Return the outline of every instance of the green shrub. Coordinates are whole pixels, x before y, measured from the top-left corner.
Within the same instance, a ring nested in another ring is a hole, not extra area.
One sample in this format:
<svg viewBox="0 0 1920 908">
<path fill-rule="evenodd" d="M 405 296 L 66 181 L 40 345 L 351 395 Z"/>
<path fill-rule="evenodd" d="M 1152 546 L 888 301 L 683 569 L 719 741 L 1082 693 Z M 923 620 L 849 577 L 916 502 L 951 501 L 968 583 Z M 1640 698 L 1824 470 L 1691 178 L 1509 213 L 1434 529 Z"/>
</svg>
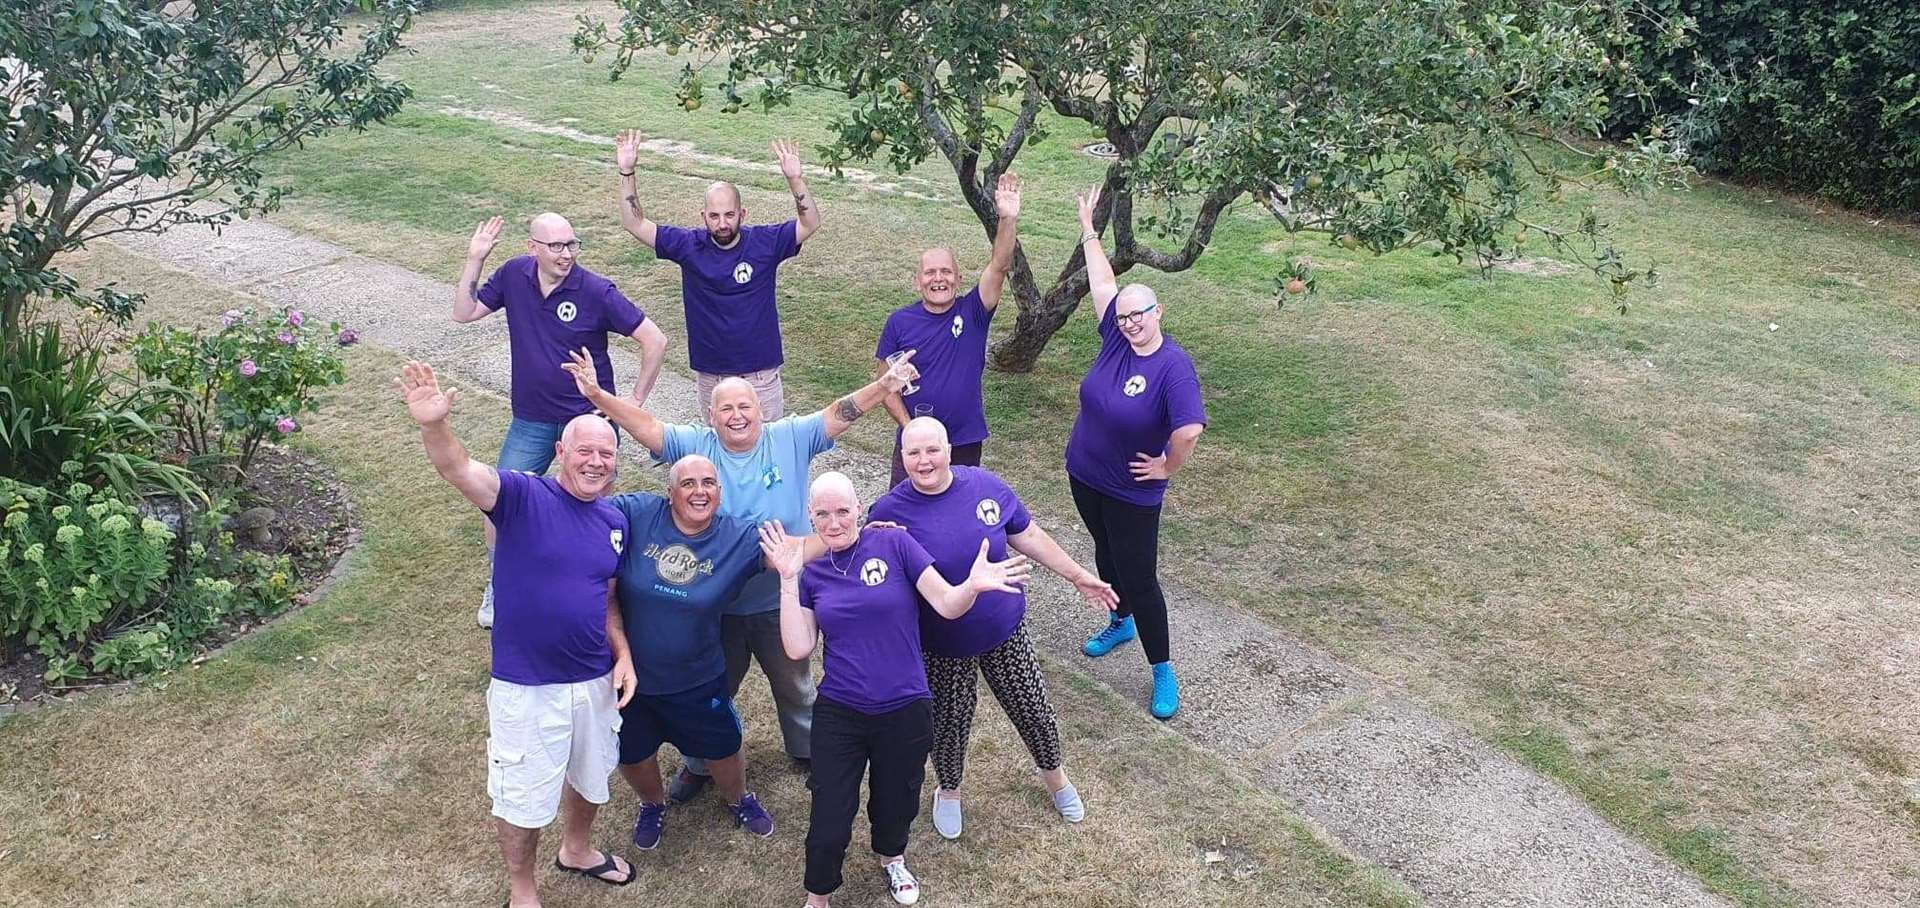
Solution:
<svg viewBox="0 0 1920 908">
<path fill-rule="evenodd" d="M 46 322 L 25 326 L 12 353 L 0 357 L 0 475 L 39 485 L 64 484 L 77 479 L 93 485 L 107 485 L 130 497 L 162 492 L 189 499 L 205 499 L 190 471 L 155 456 L 167 433 L 161 421 L 169 408 L 164 390 L 139 386 L 119 390 L 106 365 L 107 349 L 101 343 L 68 334 L 58 323 Z M 77 473 L 62 471 L 67 463 L 77 464 Z"/>
<path fill-rule="evenodd" d="M 317 391 L 345 382 L 345 369 L 337 351 L 356 342 L 358 335 L 334 322 L 321 332 L 298 309 L 284 308 L 269 317 L 256 317 L 251 308 L 226 311 L 219 331 L 207 334 L 153 324 L 134 341 L 135 362 L 144 377 L 172 391 L 173 421 L 189 454 L 199 457 L 222 454 L 238 457 L 238 470 L 244 474 L 265 438 L 299 431 L 299 419 L 318 407 Z"/>
<path fill-rule="evenodd" d="M 1650 0 L 1652 15 L 1643 20 L 1642 35 L 1651 38 L 1665 18 L 1689 16 L 1697 21 L 1697 45 L 1661 53 L 1650 40 L 1633 61 L 1655 90 L 1650 97 L 1615 97 L 1614 134 L 1628 135 L 1659 114 L 1680 114 L 1686 130 L 1683 136 L 1704 171 L 1821 195 L 1843 204 L 1873 210 L 1920 214 L 1920 8 L 1920 4 L 1864 0 Z"/>
</svg>

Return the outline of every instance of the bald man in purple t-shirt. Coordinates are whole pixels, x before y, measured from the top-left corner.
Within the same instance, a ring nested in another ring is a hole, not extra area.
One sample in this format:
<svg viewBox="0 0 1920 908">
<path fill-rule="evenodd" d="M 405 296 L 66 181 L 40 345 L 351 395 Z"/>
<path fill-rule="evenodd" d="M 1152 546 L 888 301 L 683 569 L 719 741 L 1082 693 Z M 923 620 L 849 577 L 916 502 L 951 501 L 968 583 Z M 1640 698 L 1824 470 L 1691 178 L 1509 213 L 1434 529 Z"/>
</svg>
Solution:
<svg viewBox="0 0 1920 908">
<path fill-rule="evenodd" d="M 681 266 L 689 358 L 700 400 L 705 407 L 718 383 L 728 377 L 742 377 L 754 387 L 765 419 L 776 422 L 785 415 L 784 389 L 780 374 L 783 357 L 776 298 L 776 276 L 779 263 L 795 255 L 822 223 L 818 202 L 809 192 L 796 145 L 787 141 L 774 141 L 771 148 L 793 196 L 797 217 L 781 223 L 745 226 L 746 212 L 737 186 L 723 181 L 711 184 L 705 194 L 699 230 L 660 225 L 648 217 L 640 202 L 635 175 L 643 136 L 630 130 L 617 137 L 615 158 L 620 183 L 616 205 L 623 227 L 658 256 Z"/>
<path fill-rule="evenodd" d="M 504 309 L 510 338 L 512 418 L 496 463 L 502 469 L 545 473 L 554 459 L 554 445 L 568 420 L 594 410 L 559 366 L 573 350 L 588 349 L 593 359 L 600 386 L 611 392 L 615 386 L 607 340 L 609 333 L 632 337 L 641 346 L 641 369 L 632 397 L 643 406 L 658 377 L 667 340 L 657 324 L 622 294 L 612 282 L 578 264 L 579 241 L 570 222 L 551 211 L 531 220 L 526 254 L 507 261 L 481 284 L 481 272 L 503 229 L 503 220 L 497 216 L 476 226 L 456 289 L 452 318 L 457 323 L 470 323 Z M 476 618 L 481 627 L 492 627 L 494 591 L 489 583 Z M 496 544 L 495 526 L 489 521 L 484 527 L 490 552 Z"/>
</svg>

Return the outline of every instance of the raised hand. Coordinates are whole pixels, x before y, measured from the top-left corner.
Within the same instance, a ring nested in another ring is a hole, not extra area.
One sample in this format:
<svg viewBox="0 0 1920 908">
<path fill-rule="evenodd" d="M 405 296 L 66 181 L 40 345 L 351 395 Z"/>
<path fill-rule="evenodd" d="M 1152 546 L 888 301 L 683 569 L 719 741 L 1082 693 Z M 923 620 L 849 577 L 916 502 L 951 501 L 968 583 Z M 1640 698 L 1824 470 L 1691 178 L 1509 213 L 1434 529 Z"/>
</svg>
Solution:
<svg viewBox="0 0 1920 908">
<path fill-rule="evenodd" d="M 994 591 L 1017 592 L 1030 575 L 1031 565 L 1026 555 L 1014 554 L 1004 561 L 996 562 L 988 559 L 989 541 L 983 539 L 967 581 L 976 592 Z"/>
<path fill-rule="evenodd" d="M 407 406 L 410 416 L 422 426 L 446 420 L 451 410 L 455 399 L 455 393 L 452 389 L 442 390 L 430 365 L 416 361 L 409 361 L 404 365 L 400 376 L 396 377 L 394 383 Z"/>
<path fill-rule="evenodd" d="M 788 179 L 794 179 L 802 176 L 802 164 L 797 147 L 793 142 L 786 140 L 776 140 L 771 143 L 771 148 L 783 176 Z"/>
<path fill-rule="evenodd" d="M 1166 469 L 1166 455 L 1151 456 L 1137 452 L 1134 460 L 1130 462 L 1129 467 L 1135 480 L 1143 482 L 1168 479 L 1169 475 Z"/>
<path fill-rule="evenodd" d="M 1092 233 L 1097 233 L 1094 226 L 1095 215 L 1101 196 L 1101 190 L 1100 186 L 1094 186 L 1084 193 L 1076 196 L 1080 221 L 1085 232 Z"/>
<path fill-rule="evenodd" d="M 995 193 L 996 209 L 999 216 L 1005 218 L 1018 218 L 1021 207 L 1021 194 L 1022 186 L 1020 177 L 1012 172 L 1000 175 Z M 1090 225 L 1090 218 L 1082 218 Z"/>
<path fill-rule="evenodd" d="M 759 540 L 761 549 L 768 563 L 776 569 L 783 580 L 797 578 L 803 566 L 804 556 L 804 546 L 801 538 L 788 536 L 778 520 L 761 523 L 759 530 Z"/>
<path fill-rule="evenodd" d="M 577 389 L 583 397 L 591 399 L 594 394 L 602 390 L 599 385 L 597 369 L 587 349 L 583 347 L 577 350 L 569 350 L 570 360 L 560 365 L 573 379 Z"/>
<path fill-rule="evenodd" d="M 900 393 L 920 377 L 920 372 L 910 361 L 918 350 L 905 350 L 888 357 L 888 369 L 880 378 L 883 385 L 890 393 Z"/>
<path fill-rule="evenodd" d="M 478 224 L 470 240 L 468 254 L 470 260 L 484 261 L 490 254 L 496 244 L 504 226 L 502 217 L 495 216 Z"/>
<path fill-rule="evenodd" d="M 623 174 L 632 173 L 636 168 L 640 146 L 645 140 L 643 135 L 637 130 L 625 130 L 616 136 L 615 155 L 617 170 Z"/>
<path fill-rule="evenodd" d="M 1113 611 L 1117 606 L 1119 598 L 1112 586 L 1091 573 L 1083 572 L 1081 576 L 1074 578 L 1072 582 L 1084 600 L 1091 605 Z"/>
</svg>

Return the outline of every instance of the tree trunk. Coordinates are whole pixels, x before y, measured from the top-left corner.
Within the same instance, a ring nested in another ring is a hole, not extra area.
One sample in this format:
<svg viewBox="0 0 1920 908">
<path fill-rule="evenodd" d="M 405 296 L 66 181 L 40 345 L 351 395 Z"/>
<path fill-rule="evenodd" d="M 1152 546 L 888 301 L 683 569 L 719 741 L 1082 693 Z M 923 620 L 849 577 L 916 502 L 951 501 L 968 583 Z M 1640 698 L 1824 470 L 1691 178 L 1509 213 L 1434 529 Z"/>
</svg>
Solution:
<svg viewBox="0 0 1920 908">
<path fill-rule="evenodd" d="M 1029 373 L 1052 336 L 1063 326 L 1076 309 L 1085 291 L 1081 281 L 1066 279 L 1059 281 L 1042 296 L 1035 285 L 1029 271 L 1024 281 L 1016 280 L 1015 287 L 1019 308 L 1013 334 L 994 346 L 990 353 L 990 362 L 997 370 L 1014 373 Z"/>
</svg>

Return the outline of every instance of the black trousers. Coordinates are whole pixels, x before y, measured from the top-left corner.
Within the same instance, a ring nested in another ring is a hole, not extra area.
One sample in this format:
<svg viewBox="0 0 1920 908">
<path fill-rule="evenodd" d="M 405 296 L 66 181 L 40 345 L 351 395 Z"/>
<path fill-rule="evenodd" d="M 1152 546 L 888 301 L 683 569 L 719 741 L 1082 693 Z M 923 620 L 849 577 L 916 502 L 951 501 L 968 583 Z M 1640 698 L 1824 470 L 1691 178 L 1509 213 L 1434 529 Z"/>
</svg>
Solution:
<svg viewBox="0 0 1920 908">
<path fill-rule="evenodd" d="M 1115 617 L 1132 616 L 1148 662 L 1153 665 L 1170 660 L 1170 638 L 1166 604 L 1157 574 L 1157 545 L 1160 508 L 1136 505 L 1104 494 L 1069 476 L 1072 498 L 1095 544 L 1096 570 L 1101 579 L 1114 586 L 1120 600 Z"/>
<path fill-rule="evenodd" d="M 811 772 L 812 806 L 805 846 L 805 888 L 811 894 L 828 895 L 843 885 L 842 869 L 858 807 L 862 777 L 868 778 L 869 795 L 867 806 L 873 852 L 885 858 L 905 854 L 911 823 L 917 815 L 927 759 L 933 741 L 931 700 L 919 700 L 885 714 L 869 715 L 821 695 L 814 704 Z"/>
<path fill-rule="evenodd" d="M 950 464 L 979 466 L 981 462 L 982 452 L 984 442 L 976 442 L 965 445 L 953 445 L 950 450 Z M 891 476 L 890 486 L 896 486 L 907 478 L 903 461 L 903 454 L 897 437 L 892 457 Z"/>
</svg>

